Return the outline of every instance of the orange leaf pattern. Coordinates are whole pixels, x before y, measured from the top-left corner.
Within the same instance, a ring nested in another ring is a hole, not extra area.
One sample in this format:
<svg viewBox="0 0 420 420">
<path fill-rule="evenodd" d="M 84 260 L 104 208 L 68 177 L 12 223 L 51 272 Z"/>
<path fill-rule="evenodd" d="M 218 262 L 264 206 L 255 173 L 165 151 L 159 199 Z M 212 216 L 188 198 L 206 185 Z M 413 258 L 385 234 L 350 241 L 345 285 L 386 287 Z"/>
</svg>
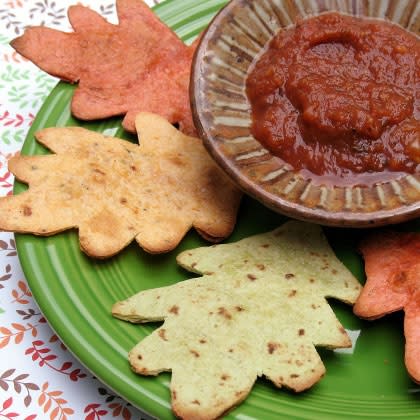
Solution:
<svg viewBox="0 0 420 420">
<path fill-rule="evenodd" d="M 33 299 L 29 286 L 21 269 L 17 255 L 15 239 L 12 234 L 0 232 L 0 418 L 13 420 L 68 419 L 90 419 L 97 420 L 114 418 L 118 420 L 141 419 L 141 414 L 128 403 L 110 392 L 96 379 L 69 353 L 64 345 L 50 328 Z M 11 195 L 14 179 L 7 166 L 8 159 L 19 154 L 23 142 L 39 108 L 57 81 L 35 67 L 11 48 L 7 42 L 21 34 L 26 26 L 46 25 L 64 31 L 69 29 L 66 13 L 68 6 L 79 2 L 75 0 L 49 1 L 5 0 L 0 4 L 0 131 L 0 196 Z M 115 0 L 84 0 L 83 4 L 91 7 L 108 19 L 115 16 Z M 150 0 L 149 5 L 156 3 Z"/>
</svg>

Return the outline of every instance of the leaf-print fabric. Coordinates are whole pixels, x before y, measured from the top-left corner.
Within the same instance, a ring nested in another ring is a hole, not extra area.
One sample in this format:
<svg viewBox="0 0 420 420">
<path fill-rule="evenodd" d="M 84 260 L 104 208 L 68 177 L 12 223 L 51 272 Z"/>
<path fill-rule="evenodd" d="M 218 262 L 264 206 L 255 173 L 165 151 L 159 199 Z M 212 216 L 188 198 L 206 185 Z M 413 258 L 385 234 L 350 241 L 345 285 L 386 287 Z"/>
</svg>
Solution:
<svg viewBox="0 0 420 420">
<path fill-rule="evenodd" d="M 142 415 L 127 402 L 108 389 L 78 362 L 65 347 L 51 329 L 34 301 L 18 260 L 13 234 L 0 233 L 0 418 L 37 419 L 139 419 Z M 55 1 L 51 0 L 0 0 L 0 196 L 12 194 L 13 178 L 7 167 L 7 161 L 20 151 L 31 124 L 44 101 L 57 81 L 17 54 L 8 44 L 12 39 L 22 34 L 25 27 L 43 25 L 64 31 L 70 30 L 67 14 L 68 7 L 78 1 L 70 0 Z M 116 21 L 115 4 L 114 0 L 84 0 L 83 4 L 90 7 L 112 22 Z M 147 0 L 150 6 L 158 1 Z"/>
</svg>

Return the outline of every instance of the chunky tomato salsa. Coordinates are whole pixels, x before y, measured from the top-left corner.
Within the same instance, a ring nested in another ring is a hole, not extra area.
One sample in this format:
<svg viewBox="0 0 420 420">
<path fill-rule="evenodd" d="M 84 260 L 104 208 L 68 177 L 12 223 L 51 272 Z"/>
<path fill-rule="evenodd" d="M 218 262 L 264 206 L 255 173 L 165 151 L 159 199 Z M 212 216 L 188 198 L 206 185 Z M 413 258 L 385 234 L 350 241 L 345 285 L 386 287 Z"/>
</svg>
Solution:
<svg viewBox="0 0 420 420">
<path fill-rule="evenodd" d="M 329 13 L 299 21 L 296 25 L 279 32 L 270 43 L 266 50 L 253 66 L 247 78 L 247 93 L 252 109 L 252 132 L 255 138 L 274 154 L 298 170 L 309 171 L 312 175 L 333 178 L 336 183 L 339 179 L 378 180 L 386 173 L 395 172 L 413 173 L 420 170 L 420 39 L 413 34 L 396 25 L 380 20 L 355 17 L 333 13 Z"/>
</svg>

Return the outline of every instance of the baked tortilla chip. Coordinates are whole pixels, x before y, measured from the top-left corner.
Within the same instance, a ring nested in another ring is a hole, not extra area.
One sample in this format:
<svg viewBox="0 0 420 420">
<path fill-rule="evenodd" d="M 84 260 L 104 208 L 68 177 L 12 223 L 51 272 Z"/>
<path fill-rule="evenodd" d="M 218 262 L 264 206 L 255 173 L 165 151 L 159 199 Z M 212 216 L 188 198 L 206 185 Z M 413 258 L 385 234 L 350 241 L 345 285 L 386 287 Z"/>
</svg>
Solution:
<svg viewBox="0 0 420 420">
<path fill-rule="evenodd" d="M 186 46 L 171 29 L 161 22 L 149 7 L 140 0 L 117 0 L 116 4 L 119 21 L 118 25 L 113 25 L 89 8 L 79 5 L 71 6 L 68 10 L 68 17 L 75 32 L 67 33 L 44 27 L 29 27 L 24 34 L 10 42 L 13 48 L 48 73 L 65 81 L 79 84 L 72 99 L 71 108 L 73 114 L 83 120 L 92 120 L 126 114 L 122 125 L 129 131 L 135 132 L 134 116 L 141 111 L 156 113 L 164 117 L 172 123 L 179 123 L 182 132 L 192 135 L 195 131 L 192 120 L 188 92 L 190 69 L 195 46 Z"/>
<path fill-rule="evenodd" d="M 141 140 L 139 146 L 124 140 L 108 137 L 79 127 L 55 128 L 46 128 L 36 134 L 37 139 L 56 154 L 41 156 L 20 156 L 10 160 L 9 167 L 16 177 L 29 185 L 29 189 L 19 195 L 0 198 L 0 230 L 33 233 L 39 235 L 49 235 L 74 227 L 78 227 L 81 247 L 89 255 L 95 257 L 108 257 L 118 252 L 135 238 L 141 247 L 151 253 L 165 252 L 174 249 L 192 225 L 206 239 L 216 242 L 228 236 L 234 227 L 241 194 L 209 156 L 199 139 L 182 134 L 164 119 L 154 114 L 142 113 L 136 118 L 136 126 Z"/>
<path fill-rule="evenodd" d="M 257 377 L 265 376 L 279 387 L 284 386 L 298 392 L 309 388 L 324 375 L 325 368 L 316 350 L 315 345 L 331 348 L 350 347 L 351 341 L 324 297 L 334 297 L 348 303 L 354 303 L 361 289 L 360 284 L 336 257 L 319 226 L 291 220 L 274 231 L 244 239 L 236 243 L 205 247 L 181 253 L 176 260 L 181 266 L 202 276 L 166 287 L 143 291 L 113 306 L 112 312 L 115 317 L 135 323 L 164 321 L 163 325 L 135 346 L 129 353 L 129 362 L 134 371 L 143 375 L 156 375 L 163 371 L 172 371 L 171 389 L 172 407 L 175 414 L 184 419 L 210 419 L 217 418 L 247 397 Z"/>
<path fill-rule="evenodd" d="M 405 363 L 409 374 L 415 382 L 420 383 L 420 233 L 408 232 L 397 232 L 385 231 L 380 233 L 372 234 L 362 242 L 360 248 L 365 261 L 365 269 L 367 280 L 363 290 L 354 307 L 354 313 L 360 317 L 373 320 L 395 311 L 404 310 L 405 314 L 404 323 L 404 330 L 406 342 L 405 347 Z"/>
</svg>

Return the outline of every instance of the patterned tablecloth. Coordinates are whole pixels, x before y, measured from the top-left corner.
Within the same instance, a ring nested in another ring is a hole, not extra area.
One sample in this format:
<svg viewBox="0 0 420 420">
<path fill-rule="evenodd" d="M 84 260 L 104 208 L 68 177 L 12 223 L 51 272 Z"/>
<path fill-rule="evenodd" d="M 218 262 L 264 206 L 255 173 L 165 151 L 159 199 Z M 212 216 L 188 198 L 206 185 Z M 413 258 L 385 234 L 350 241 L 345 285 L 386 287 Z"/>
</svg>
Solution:
<svg viewBox="0 0 420 420">
<path fill-rule="evenodd" d="M 0 419 L 84 419 L 88 420 L 107 419 L 139 419 L 142 415 L 126 401 L 112 392 L 77 361 L 53 332 L 34 301 L 18 260 L 13 234 L 0 233 Z M 39 108 L 57 81 L 14 52 L 8 43 L 15 37 L 23 33 L 25 26 L 43 25 L 67 31 L 71 29 L 66 15 L 68 6 L 79 2 L 75 0 L 0 0 L 0 192 L 2 196 L 12 193 L 13 177 L 8 170 L 7 163 L 9 158 L 20 152 L 27 132 Z M 83 0 L 82 3 L 99 12 L 111 22 L 116 22 L 115 4 L 113 0 Z M 147 0 L 149 6 L 159 2 Z"/>
</svg>

